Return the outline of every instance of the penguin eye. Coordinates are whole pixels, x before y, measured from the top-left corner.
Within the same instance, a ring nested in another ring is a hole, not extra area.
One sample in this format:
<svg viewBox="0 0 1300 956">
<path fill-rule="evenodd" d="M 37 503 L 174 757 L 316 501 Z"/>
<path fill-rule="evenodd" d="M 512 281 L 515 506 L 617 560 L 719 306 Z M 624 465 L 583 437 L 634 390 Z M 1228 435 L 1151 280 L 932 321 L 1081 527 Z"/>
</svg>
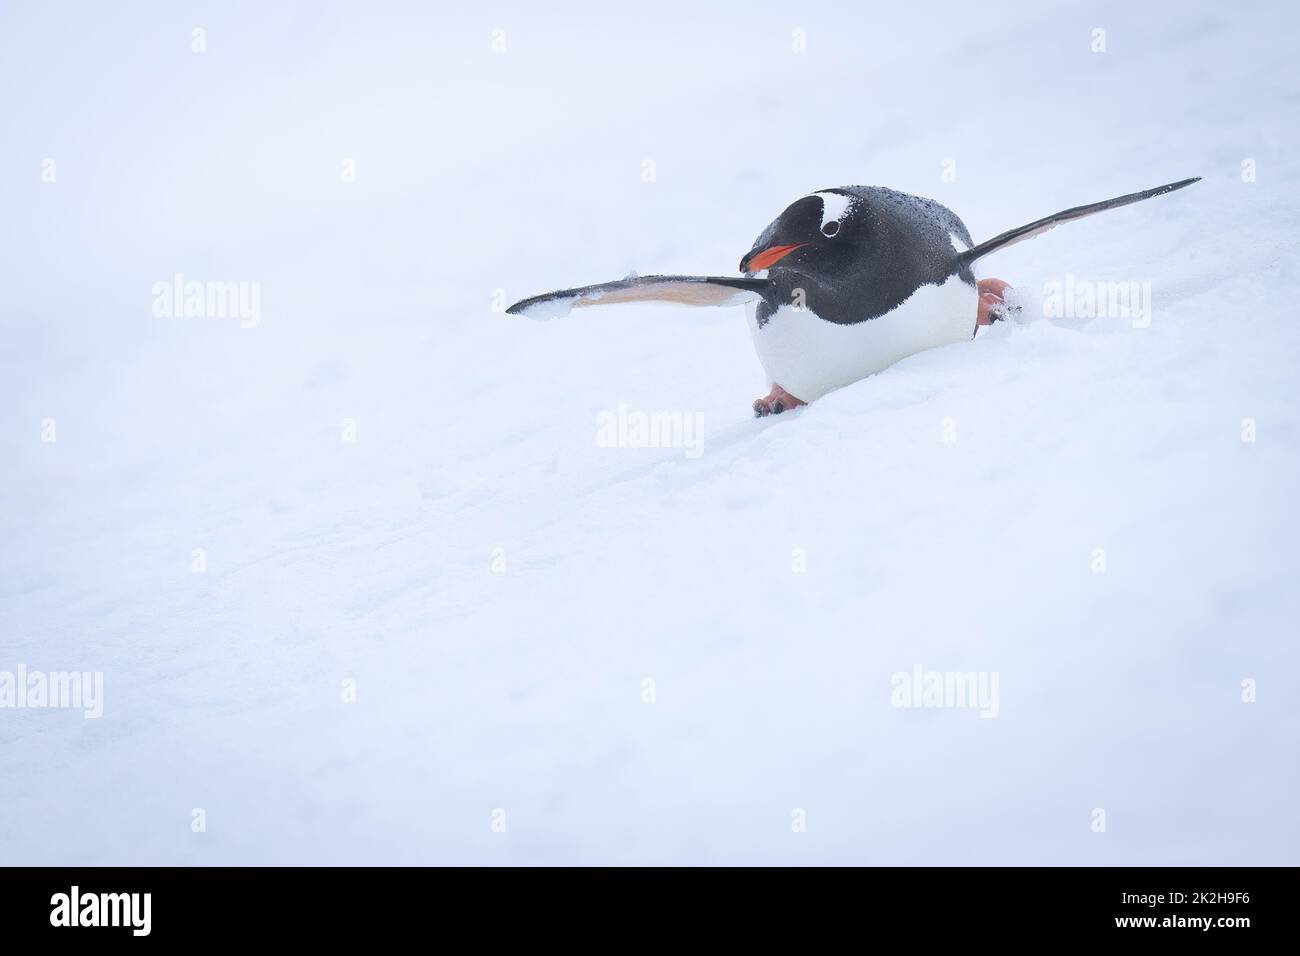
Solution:
<svg viewBox="0 0 1300 956">
<path fill-rule="evenodd" d="M 840 224 L 838 220 L 831 220 L 822 225 L 821 230 L 825 236 L 832 237 L 836 235 L 840 228 Z"/>
</svg>

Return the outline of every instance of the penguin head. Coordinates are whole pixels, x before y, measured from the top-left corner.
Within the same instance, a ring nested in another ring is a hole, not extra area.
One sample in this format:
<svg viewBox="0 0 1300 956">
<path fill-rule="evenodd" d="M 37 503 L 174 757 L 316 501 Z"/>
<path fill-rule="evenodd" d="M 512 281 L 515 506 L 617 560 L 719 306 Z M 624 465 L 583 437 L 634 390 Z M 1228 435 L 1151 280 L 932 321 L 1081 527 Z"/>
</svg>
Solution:
<svg viewBox="0 0 1300 956">
<path fill-rule="evenodd" d="M 881 187 L 845 186 L 813 192 L 791 204 L 761 234 L 751 250 L 740 262 L 740 271 L 751 274 L 766 271 L 769 284 L 755 315 L 759 327 L 784 306 L 790 305 L 833 323 L 851 324 L 884 315 L 908 299 L 923 284 L 941 285 L 954 273 L 973 288 L 976 281 L 960 251 L 971 246 L 966 228 L 956 216 L 938 203 Z"/>
<path fill-rule="evenodd" d="M 741 259 L 740 272 L 751 274 L 765 270 L 781 271 L 827 278 L 853 270 L 854 264 L 868 254 L 864 224 L 855 213 L 858 198 L 839 189 L 828 189 L 805 196 L 787 207 L 759 236 L 750 252 Z"/>
</svg>

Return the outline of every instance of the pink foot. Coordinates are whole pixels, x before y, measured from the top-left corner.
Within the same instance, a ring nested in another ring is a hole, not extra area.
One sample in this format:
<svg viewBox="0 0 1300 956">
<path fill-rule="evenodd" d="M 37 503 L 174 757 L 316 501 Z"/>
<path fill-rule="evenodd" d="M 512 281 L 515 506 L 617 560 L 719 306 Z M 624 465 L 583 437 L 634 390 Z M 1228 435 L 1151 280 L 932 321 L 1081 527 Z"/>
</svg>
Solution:
<svg viewBox="0 0 1300 956">
<path fill-rule="evenodd" d="M 1006 290 L 1012 287 L 1006 282 L 999 279 L 984 279 L 978 281 L 977 285 L 979 294 L 977 321 L 977 326 L 986 326 L 1006 317 L 1005 298 Z"/>
<path fill-rule="evenodd" d="M 756 417 L 764 417 L 770 414 L 779 414 L 786 410 L 807 404 L 807 403 L 785 391 L 780 385 L 773 384 L 771 392 L 767 396 L 755 400 L 752 406 Z"/>
</svg>

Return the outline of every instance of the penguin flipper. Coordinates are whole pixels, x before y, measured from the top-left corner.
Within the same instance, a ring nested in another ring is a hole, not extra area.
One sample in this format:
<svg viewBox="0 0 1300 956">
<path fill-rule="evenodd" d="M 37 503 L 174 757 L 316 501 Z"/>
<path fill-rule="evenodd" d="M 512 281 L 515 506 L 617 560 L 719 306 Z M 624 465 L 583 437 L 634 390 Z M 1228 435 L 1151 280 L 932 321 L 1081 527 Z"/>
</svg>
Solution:
<svg viewBox="0 0 1300 956">
<path fill-rule="evenodd" d="M 633 277 L 595 285 L 552 292 L 521 300 L 508 308 L 506 313 L 525 315 L 537 319 L 557 318 L 567 314 L 571 308 L 642 301 L 657 301 L 692 306 L 723 306 L 744 304 L 762 297 L 772 284 L 766 279 L 676 275 Z"/>
<path fill-rule="evenodd" d="M 1141 201 L 1180 189 L 1199 181 L 1201 176 L 1188 179 L 1099 202 L 1072 208 L 1005 232 L 962 253 L 960 257 L 967 265 L 994 251 L 1034 237 L 1053 228 L 1059 224 Z"/>
</svg>

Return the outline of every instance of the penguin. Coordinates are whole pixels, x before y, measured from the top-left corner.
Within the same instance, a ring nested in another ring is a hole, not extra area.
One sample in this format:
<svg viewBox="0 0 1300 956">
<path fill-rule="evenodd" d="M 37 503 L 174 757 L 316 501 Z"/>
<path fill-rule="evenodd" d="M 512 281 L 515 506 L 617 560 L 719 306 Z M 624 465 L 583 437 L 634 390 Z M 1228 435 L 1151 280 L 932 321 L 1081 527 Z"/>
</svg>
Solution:
<svg viewBox="0 0 1300 956">
<path fill-rule="evenodd" d="M 1063 223 L 1179 190 L 1200 180 L 1195 177 L 1130 194 L 1064 210 L 975 244 L 962 220 L 939 202 L 883 187 L 853 185 L 819 190 L 796 200 L 763 230 L 739 264 L 740 277 L 670 275 L 642 276 L 535 296 L 515 303 L 506 312 L 541 319 L 564 316 L 571 308 L 639 301 L 659 301 L 694 306 L 746 306 L 754 347 L 772 391 L 752 404 L 756 416 L 778 414 L 880 371 L 916 352 L 971 339 L 991 306 L 997 319 L 1006 282 L 976 279 L 971 267 L 990 253 L 1039 235 Z"/>
</svg>

